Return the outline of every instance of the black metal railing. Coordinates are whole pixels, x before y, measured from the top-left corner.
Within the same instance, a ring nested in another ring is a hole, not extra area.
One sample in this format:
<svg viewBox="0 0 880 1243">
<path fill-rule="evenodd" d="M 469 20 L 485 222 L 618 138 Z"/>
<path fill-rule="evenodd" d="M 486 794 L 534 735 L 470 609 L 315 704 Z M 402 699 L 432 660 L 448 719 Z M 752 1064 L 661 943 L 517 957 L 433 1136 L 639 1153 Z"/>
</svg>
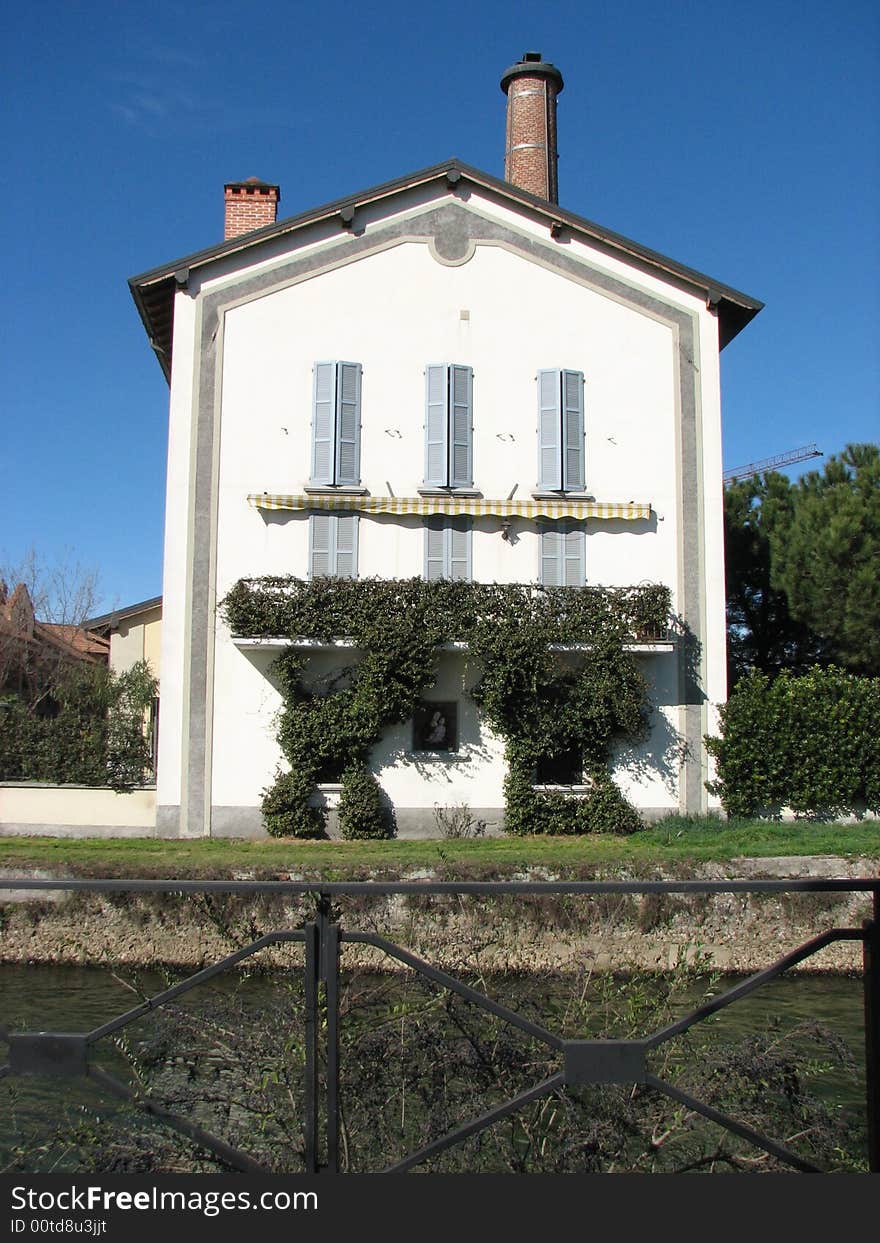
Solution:
<svg viewBox="0 0 880 1243">
<path fill-rule="evenodd" d="M 8 1063 L 0 1067 L 0 1077 L 33 1075 L 84 1076 L 214 1154 L 226 1165 L 247 1173 L 270 1173 L 262 1163 L 102 1068 L 95 1060 L 95 1044 L 272 946 L 295 942 L 304 945 L 304 1072 L 303 1149 L 307 1173 L 340 1172 L 340 953 L 345 943 L 369 946 L 546 1046 L 560 1061 L 559 1069 L 547 1078 L 451 1130 L 389 1166 L 384 1172 L 404 1172 L 482 1131 L 534 1101 L 584 1085 L 642 1085 L 699 1114 L 798 1172 L 823 1172 L 820 1168 L 779 1142 L 648 1071 L 648 1054 L 838 941 L 863 943 L 864 1031 L 868 1168 L 880 1173 L 880 879 L 639 882 L 284 882 L 144 880 L 69 880 L 12 878 L 2 881 L 5 891 L 84 891 L 88 893 L 315 896 L 314 914 L 298 928 L 269 931 L 223 958 L 87 1032 L 12 1032 L 0 1026 L 0 1037 L 9 1043 Z M 692 894 L 738 894 L 746 895 L 811 893 L 872 895 L 872 916 L 859 927 L 831 927 L 680 1018 L 638 1039 L 566 1039 L 378 933 L 345 928 L 333 901 L 342 897 L 465 895 L 495 899 L 522 896 Z"/>
</svg>

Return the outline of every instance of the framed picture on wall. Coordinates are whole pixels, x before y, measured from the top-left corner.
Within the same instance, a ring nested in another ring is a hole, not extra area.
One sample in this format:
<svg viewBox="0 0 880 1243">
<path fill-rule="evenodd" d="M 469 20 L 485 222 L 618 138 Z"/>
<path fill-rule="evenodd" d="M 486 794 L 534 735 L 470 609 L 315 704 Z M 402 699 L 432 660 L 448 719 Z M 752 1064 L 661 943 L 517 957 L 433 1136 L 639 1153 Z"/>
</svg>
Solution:
<svg viewBox="0 0 880 1243">
<path fill-rule="evenodd" d="M 458 748 L 458 704 L 454 702 L 423 702 L 416 709 L 413 720 L 413 741 L 412 748 L 414 752 L 455 752 Z"/>
</svg>

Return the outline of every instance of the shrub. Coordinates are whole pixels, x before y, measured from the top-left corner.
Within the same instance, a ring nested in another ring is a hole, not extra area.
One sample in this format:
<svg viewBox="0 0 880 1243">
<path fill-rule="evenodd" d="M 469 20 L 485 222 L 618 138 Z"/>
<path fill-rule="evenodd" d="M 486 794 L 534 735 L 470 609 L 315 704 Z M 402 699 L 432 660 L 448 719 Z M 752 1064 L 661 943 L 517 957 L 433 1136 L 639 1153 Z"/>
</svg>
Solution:
<svg viewBox="0 0 880 1243">
<path fill-rule="evenodd" d="M 710 792 L 718 794 L 729 815 L 752 816 L 788 806 L 798 813 L 831 815 L 864 807 L 880 811 L 880 736 L 876 727 L 880 716 L 880 678 L 861 677 L 834 667 L 815 667 L 800 677 L 786 670 L 774 680 L 756 671 L 741 679 L 726 705 L 720 709 L 721 736 L 706 738 L 708 750 L 717 760 L 717 780 L 706 784 Z"/>
<path fill-rule="evenodd" d="M 515 769 L 510 770 L 505 786 L 507 809 L 504 828 L 512 834 L 572 835 L 594 833 L 629 835 L 645 827 L 644 822 L 610 777 L 600 773 L 589 793 L 581 798 L 559 790 L 535 790 L 529 779 Z"/>
<path fill-rule="evenodd" d="M 296 771 L 279 775 L 272 787 L 263 792 L 261 807 L 267 832 L 273 836 L 288 836 L 300 838 L 321 838 L 326 836 L 325 813 L 322 808 L 309 805 L 309 800 L 313 787 L 310 781 Z"/>
<path fill-rule="evenodd" d="M 342 774 L 342 786 L 338 811 L 338 822 L 342 837 L 346 839 L 377 839 L 394 837 L 396 828 L 393 811 L 384 801 L 379 783 L 365 764 L 352 764 Z"/>
<path fill-rule="evenodd" d="M 463 803 L 450 806 L 435 805 L 434 817 L 436 825 L 442 837 L 449 839 L 481 838 L 485 836 L 487 827 L 485 820 L 475 817 L 467 803 Z"/>
</svg>

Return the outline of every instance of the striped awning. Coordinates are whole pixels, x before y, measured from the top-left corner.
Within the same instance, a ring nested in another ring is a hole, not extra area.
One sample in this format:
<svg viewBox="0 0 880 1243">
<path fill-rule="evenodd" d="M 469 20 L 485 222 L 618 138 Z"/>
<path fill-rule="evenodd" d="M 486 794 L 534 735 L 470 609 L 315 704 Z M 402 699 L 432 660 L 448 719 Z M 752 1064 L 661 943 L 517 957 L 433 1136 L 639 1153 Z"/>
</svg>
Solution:
<svg viewBox="0 0 880 1243">
<path fill-rule="evenodd" d="M 248 503 L 260 510 L 306 511 L 339 510 L 369 514 L 430 516 L 435 515 L 459 515 L 556 519 L 570 518 L 579 519 L 596 518 L 632 521 L 651 518 L 651 503 L 619 503 L 590 500 L 564 499 L 493 500 L 482 498 L 446 496 L 390 497 L 344 494 L 272 494 L 264 492 L 248 495 Z"/>
</svg>

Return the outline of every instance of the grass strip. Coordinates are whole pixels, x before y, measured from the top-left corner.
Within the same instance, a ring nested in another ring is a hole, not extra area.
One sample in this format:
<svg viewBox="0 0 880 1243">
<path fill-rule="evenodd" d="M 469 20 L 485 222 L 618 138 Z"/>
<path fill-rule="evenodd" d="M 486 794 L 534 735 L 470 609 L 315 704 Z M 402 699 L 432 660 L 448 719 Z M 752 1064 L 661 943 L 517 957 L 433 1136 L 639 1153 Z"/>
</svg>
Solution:
<svg viewBox="0 0 880 1243">
<path fill-rule="evenodd" d="M 471 876 L 506 875 L 529 867 L 569 872 L 595 866 L 632 866 L 636 871 L 673 863 L 732 862 L 743 857 L 816 856 L 880 858 L 880 821 L 866 821 L 852 825 L 804 822 L 726 821 L 711 817 L 670 817 L 632 836 L 526 837 L 366 841 L 334 841 L 128 838 L 118 839 L 31 837 L 0 837 L 0 867 L 13 871 L 24 868 L 62 869 L 83 876 L 221 877 L 244 874 L 262 878 L 282 874 L 334 877 L 379 874 L 389 877 L 419 869 Z M 876 875 L 876 867 L 868 865 L 866 875 Z"/>
</svg>

